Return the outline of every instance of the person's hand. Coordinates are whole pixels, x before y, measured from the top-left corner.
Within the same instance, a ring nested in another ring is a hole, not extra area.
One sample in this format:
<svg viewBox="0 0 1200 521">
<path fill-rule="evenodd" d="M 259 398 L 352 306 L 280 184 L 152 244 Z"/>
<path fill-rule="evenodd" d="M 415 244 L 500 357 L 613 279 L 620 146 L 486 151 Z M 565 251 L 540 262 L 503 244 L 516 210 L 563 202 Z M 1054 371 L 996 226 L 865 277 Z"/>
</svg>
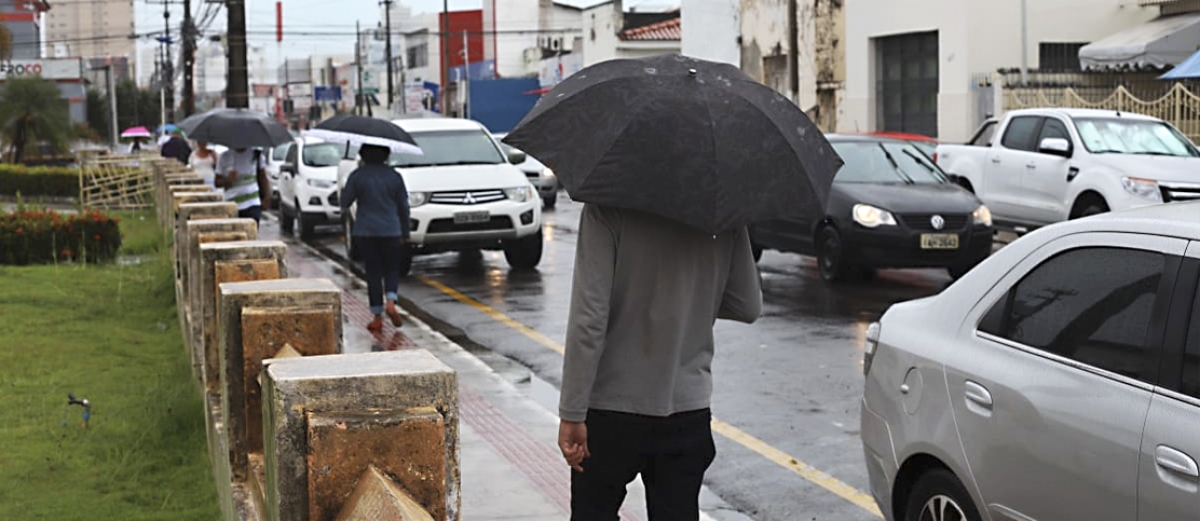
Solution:
<svg viewBox="0 0 1200 521">
<path fill-rule="evenodd" d="M 558 444 L 564 458 L 570 467 L 579 472 L 583 472 L 582 461 L 590 456 L 587 443 L 587 428 L 585 423 L 580 422 L 560 421 Z"/>
</svg>

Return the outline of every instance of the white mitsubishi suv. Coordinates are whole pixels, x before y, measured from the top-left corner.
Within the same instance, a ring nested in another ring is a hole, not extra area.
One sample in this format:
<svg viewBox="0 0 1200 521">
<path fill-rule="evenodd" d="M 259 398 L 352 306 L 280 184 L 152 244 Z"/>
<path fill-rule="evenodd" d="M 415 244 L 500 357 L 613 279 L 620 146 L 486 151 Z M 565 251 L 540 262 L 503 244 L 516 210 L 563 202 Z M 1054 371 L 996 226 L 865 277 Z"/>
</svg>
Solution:
<svg viewBox="0 0 1200 521">
<path fill-rule="evenodd" d="M 516 269 L 534 269 L 541 260 L 543 249 L 541 201 L 535 188 L 521 171 L 513 165 L 525 161 L 525 153 L 515 153 L 507 156 L 485 127 L 475 121 L 452 118 L 405 119 L 393 121 L 411 135 L 423 151 L 423 155 L 393 154 L 389 162 L 405 180 L 411 208 L 411 238 L 401 264 L 401 275 L 408 275 L 414 255 L 463 250 L 485 249 L 502 250 L 510 266 Z M 349 175 L 357 166 L 357 147 L 349 146 L 338 172 L 338 188 L 343 187 Z M 343 217 L 346 250 L 349 258 L 355 258 L 350 233 L 355 213 L 354 206 Z"/>
</svg>

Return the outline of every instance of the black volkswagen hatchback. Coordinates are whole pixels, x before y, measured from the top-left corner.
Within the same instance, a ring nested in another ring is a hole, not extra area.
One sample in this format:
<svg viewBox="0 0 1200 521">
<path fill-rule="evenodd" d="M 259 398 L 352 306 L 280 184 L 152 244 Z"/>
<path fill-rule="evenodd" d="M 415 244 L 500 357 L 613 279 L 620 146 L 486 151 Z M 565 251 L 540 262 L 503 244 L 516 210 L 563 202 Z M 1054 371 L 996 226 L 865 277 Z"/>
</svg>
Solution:
<svg viewBox="0 0 1200 521">
<path fill-rule="evenodd" d="M 878 268 L 946 268 L 956 279 L 991 254 L 993 244 L 991 212 L 973 195 L 952 182 L 928 156 L 908 142 L 873 136 L 829 135 L 828 139 L 845 163 L 835 178 L 823 219 L 803 216 L 759 223 L 751 227 L 751 239 L 757 257 L 764 248 L 816 256 L 822 280 L 834 282 L 858 276 L 871 277 Z"/>
</svg>

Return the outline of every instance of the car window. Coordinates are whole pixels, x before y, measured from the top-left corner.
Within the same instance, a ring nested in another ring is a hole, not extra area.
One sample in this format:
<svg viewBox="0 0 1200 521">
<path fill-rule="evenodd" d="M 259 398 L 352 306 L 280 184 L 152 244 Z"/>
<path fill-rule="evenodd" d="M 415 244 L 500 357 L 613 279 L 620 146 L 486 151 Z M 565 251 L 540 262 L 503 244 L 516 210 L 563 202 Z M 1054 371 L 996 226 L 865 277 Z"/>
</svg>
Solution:
<svg viewBox="0 0 1200 521">
<path fill-rule="evenodd" d="M 1139 250 L 1097 247 L 1072 250 L 1049 259 L 1030 272 L 986 314 L 978 329 L 984 332 L 1102 369 L 1150 383 L 1157 383 L 1157 352 L 1148 348 L 1146 340 L 1155 300 L 1164 269 L 1165 257 L 1162 253 Z"/>
<path fill-rule="evenodd" d="M 1015 150 L 1032 151 L 1034 150 L 1033 138 L 1040 122 L 1044 118 L 1032 116 L 1014 117 L 1008 125 L 1003 136 L 1002 143 L 1004 147 Z"/>
<path fill-rule="evenodd" d="M 1075 124 L 1084 145 L 1090 152 L 1098 154 L 1112 153 L 1123 154 L 1158 155 L 1188 157 L 1196 157 L 1200 154 L 1189 140 L 1172 127 L 1156 120 L 1136 120 L 1116 118 L 1080 118 L 1075 120 Z"/>
<path fill-rule="evenodd" d="M 274 148 L 272 156 L 273 161 L 284 161 L 286 157 L 291 144 L 289 143 L 285 143 Z"/>
<path fill-rule="evenodd" d="M 422 149 L 423 155 L 395 154 L 393 158 L 393 166 L 410 167 L 474 164 L 501 164 L 507 162 L 489 134 L 481 130 L 417 132 L 411 134 L 415 142 Z"/>
<path fill-rule="evenodd" d="M 291 146 L 288 144 L 286 159 L 286 163 L 293 165 L 296 165 L 298 161 L 298 156 L 297 147 Z"/>
<path fill-rule="evenodd" d="M 1195 300 L 1192 307 L 1192 314 L 1183 364 L 1182 392 L 1193 397 L 1200 398 L 1200 288 L 1198 288 Z"/>
<path fill-rule="evenodd" d="M 1043 125 L 1037 140 L 1038 146 L 1044 140 L 1048 138 L 1061 138 L 1070 141 L 1072 140 L 1065 124 L 1055 118 L 1047 118 Z"/>
<path fill-rule="evenodd" d="M 992 121 L 985 124 L 967 144 L 971 146 L 977 146 L 990 147 L 995 133 L 998 126 L 998 122 Z"/>
<path fill-rule="evenodd" d="M 319 143 L 305 146 L 303 150 L 303 160 L 305 166 L 320 167 L 338 166 L 343 155 L 343 146 L 333 143 Z"/>
<path fill-rule="evenodd" d="M 905 142 L 875 141 L 845 141 L 832 143 L 833 148 L 843 160 L 844 164 L 835 177 L 835 182 L 842 183 L 938 184 L 949 182 L 946 176 L 929 157 L 911 144 Z"/>
</svg>

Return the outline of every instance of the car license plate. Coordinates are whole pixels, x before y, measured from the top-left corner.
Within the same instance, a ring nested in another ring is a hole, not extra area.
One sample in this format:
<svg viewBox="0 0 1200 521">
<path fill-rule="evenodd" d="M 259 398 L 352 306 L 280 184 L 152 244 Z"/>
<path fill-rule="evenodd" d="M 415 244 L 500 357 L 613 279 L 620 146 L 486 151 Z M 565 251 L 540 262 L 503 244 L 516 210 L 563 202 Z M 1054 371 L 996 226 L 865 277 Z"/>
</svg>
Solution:
<svg viewBox="0 0 1200 521">
<path fill-rule="evenodd" d="M 921 249 L 959 249 L 959 236 L 956 234 L 921 234 Z"/>
<path fill-rule="evenodd" d="M 454 214 L 454 224 L 465 224 L 487 222 L 489 221 L 491 217 L 490 212 L 484 211 L 479 211 L 475 212 L 460 212 Z"/>
</svg>

